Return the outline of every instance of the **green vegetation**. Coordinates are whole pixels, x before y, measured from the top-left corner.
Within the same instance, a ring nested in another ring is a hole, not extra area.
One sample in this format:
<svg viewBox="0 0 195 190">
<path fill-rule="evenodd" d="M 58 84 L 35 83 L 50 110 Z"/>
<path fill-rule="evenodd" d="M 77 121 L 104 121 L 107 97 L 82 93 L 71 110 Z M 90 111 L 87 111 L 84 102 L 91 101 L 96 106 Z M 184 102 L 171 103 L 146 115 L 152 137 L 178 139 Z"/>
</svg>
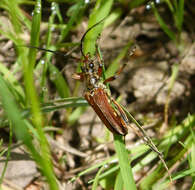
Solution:
<svg viewBox="0 0 195 190">
<path fill-rule="evenodd" d="M 158 5 L 154 3 L 149 4 L 152 11 L 147 11 L 145 0 L 134 0 L 129 2 L 125 0 L 99 0 L 88 3 L 84 0 L 74 1 L 65 0 L 49 1 L 45 3 L 40 0 L 0 0 L 0 47 L 5 42 L 11 41 L 14 52 L 14 61 L 8 63 L 0 61 L 0 108 L 1 112 L 0 129 L 9 131 L 9 142 L 6 149 L 0 149 L 0 157 L 6 156 L 6 163 L 0 179 L 2 185 L 14 138 L 24 146 L 29 155 L 35 162 L 42 176 L 52 190 L 59 190 L 63 179 L 56 175 L 53 155 L 48 140 L 48 135 L 54 139 L 56 134 L 61 135 L 64 125 L 74 133 L 82 115 L 86 112 L 88 105 L 87 101 L 80 95 L 80 88 L 84 85 L 77 81 L 72 85 L 67 77 L 71 77 L 69 70 L 69 75 L 64 74 L 64 68 L 68 69 L 70 65 L 68 57 L 73 57 L 75 63 L 82 62 L 78 59 L 80 40 L 75 41 L 75 35 L 82 36 L 82 23 L 88 22 L 88 28 L 105 18 L 103 22 L 89 32 L 84 40 L 84 53 L 89 53 L 95 57 L 96 50 L 95 46 L 102 31 L 112 25 L 116 26 L 123 22 L 123 18 L 129 14 L 132 10 L 136 10 L 141 18 L 146 14 L 155 19 L 164 33 L 164 38 L 175 46 L 180 55 L 186 44 L 182 41 L 185 7 L 184 0 L 164 1 Z M 109 157 L 104 155 L 103 161 L 89 165 L 80 159 L 79 164 L 75 166 L 75 170 L 80 167 L 85 168 L 75 173 L 73 172 L 65 183 L 71 182 L 76 183 L 79 177 L 89 176 L 85 182 L 86 188 L 96 190 L 100 185 L 103 189 L 132 190 L 138 188 L 143 190 L 152 189 L 166 189 L 171 185 L 165 168 L 162 163 L 158 162 L 158 154 L 151 151 L 149 147 L 142 143 L 127 149 L 124 137 L 113 135 L 115 150 L 110 153 Z M 177 120 L 174 115 L 169 114 L 173 88 L 179 74 L 179 67 L 181 60 L 175 61 L 172 67 L 163 112 L 164 121 L 160 121 L 154 130 L 157 134 L 153 140 L 159 151 L 163 153 L 166 164 L 171 168 L 172 176 L 174 182 L 190 177 L 191 183 L 191 190 L 195 187 L 195 136 L 194 132 L 195 120 L 195 114 L 188 114 Z M 115 74 L 122 63 L 129 59 L 129 52 L 136 41 L 131 35 L 126 42 L 118 50 L 115 58 L 110 59 L 103 72 L 103 77 L 107 78 Z M 103 131 L 104 137 L 89 137 L 91 146 L 94 142 L 97 145 L 103 143 L 107 145 L 111 139 L 110 131 Z M 63 126 L 55 126 L 53 116 L 56 111 L 63 117 Z M 165 123 L 167 127 L 162 136 L 158 138 L 158 130 Z M 167 11 L 172 17 L 173 28 L 164 16 Z M 132 123 L 139 126 L 129 112 L 125 109 Z M 57 52 L 53 53 L 32 47 L 42 47 Z M 139 183 L 132 177 L 135 172 L 139 174 Z M 65 152 L 60 159 L 67 165 Z M 45 7 L 50 9 L 48 19 L 44 11 Z M 139 120 L 145 125 L 149 122 L 143 117 Z M 63 59 L 63 64 L 58 64 L 57 55 Z M 76 72 L 80 72 L 81 64 L 77 64 Z M 144 171 L 145 165 L 155 169 Z M 0 142 L 0 148 L 4 145 L 3 138 Z M 100 55 L 104 57 L 103 52 L 99 46 Z M 161 5 L 166 7 L 162 10 L 158 9 Z M 70 166 L 62 168 L 72 170 Z M 122 100 L 123 96 L 119 96 L 118 100 Z M 95 147 L 89 147 L 91 152 Z M 133 111 L 135 116 L 140 114 Z M 141 58 L 138 62 L 145 62 Z M 46 127 L 52 130 L 47 132 Z M 96 122 L 91 121 L 92 125 Z M 29 10 L 33 10 L 31 14 Z"/>
</svg>

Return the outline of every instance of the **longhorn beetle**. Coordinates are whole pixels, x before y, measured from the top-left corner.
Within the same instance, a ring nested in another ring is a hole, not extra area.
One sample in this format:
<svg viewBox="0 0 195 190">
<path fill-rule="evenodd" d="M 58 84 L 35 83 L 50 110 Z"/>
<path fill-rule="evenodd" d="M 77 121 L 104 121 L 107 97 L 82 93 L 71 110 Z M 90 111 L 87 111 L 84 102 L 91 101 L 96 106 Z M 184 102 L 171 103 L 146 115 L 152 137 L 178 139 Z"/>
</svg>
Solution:
<svg viewBox="0 0 195 190">
<path fill-rule="evenodd" d="M 91 30 L 105 20 L 104 18 L 89 28 L 84 34 L 81 39 L 80 46 L 80 50 L 83 57 L 83 66 L 81 66 L 82 72 L 78 73 L 74 73 L 72 76 L 73 79 L 78 80 L 86 83 L 86 89 L 84 93 L 85 98 L 89 104 L 94 110 L 101 120 L 105 125 L 112 133 L 125 136 L 128 132 L 128 127 L 132 128 L 135 133 L 155 152 L 157 153 L 159 158 L 163 164 L 169 176 L 169 177 L 172 184 L 172 178 L 170 174 L 167 166 L 164 160 L 161 152 L 159 152 L 157 148 L 150 138 L 147 135 L 144 129 L 137 123 L 136 124 L 139 130 L 139 131 L 133 126 L 129 122 L 128 118 L 125 112 L 121 106 L 110 96 L 107 89 L 106 84 L 116 79 L 118 75 L 122 72 L 126 65 L 124 63 L 116 73 L 116 75 L 110 77 L 101 82 L 101 78 L 103 73 L 103 65 L 98 50 L 97 52 L 98 64 L 91 58 L 88 52 L 85 56 L 83 49 L 83 45 L 85 37 L 90 30 Z M 34 48 L 36 49 L 66 56 L 67 55 L 60 52 L 47 49 L 28 45 L 26 47 L 30 48 Z M 97 46 L 96 49 L 97 51 Z"/>
<path fill-rule="evenodd" d="M 87 101 L 107 128 L 114 134 L 122 135 L 125 136 L 128 132 L 128 127 L 131 127 L 135 132 L 146 144 L 150 146 L 151 149 L 157 153 L 164 166 L 167 171 L 171 182 L 172 179 L 167 166 L 163 158 L 162 157 L 162 153 L 159 152 L 157 148 L 153 143 L 151 139 L 147 136 L 143 128 L 139 127 L 139 131 L 132 126 L 130 124 L 126 114 L 122 107 L 110 96 L 107 89 L 106 84 L 116 79 L 118 75 L 122 72 L 126 65 L 124 63 L 116 73 L 117 74 L 106 79 L 102 83 L 101 79 L 103 70 L 103 66 L 102 61 L 100 57 L 99 51 L 97 51 L 97 46 L 96 49 L 97 53 L 98 63 L 94 61 L 91 57 L 89 53 L 84 54 L 83 47 L 84 40 L 88 32 L 101 23 L 105 19 L 102 19 L 87 30 L 84 34 L 81 39 L 80 48 L 81 53 L 83 57 L 83 64 L 81 67 L 82 72 L 78 73 L 74 73 L 72 76 L 73 79 L 78 80 L 86 83 L 86 89 L 84 93 L 84 96 Z"/>
</svg>

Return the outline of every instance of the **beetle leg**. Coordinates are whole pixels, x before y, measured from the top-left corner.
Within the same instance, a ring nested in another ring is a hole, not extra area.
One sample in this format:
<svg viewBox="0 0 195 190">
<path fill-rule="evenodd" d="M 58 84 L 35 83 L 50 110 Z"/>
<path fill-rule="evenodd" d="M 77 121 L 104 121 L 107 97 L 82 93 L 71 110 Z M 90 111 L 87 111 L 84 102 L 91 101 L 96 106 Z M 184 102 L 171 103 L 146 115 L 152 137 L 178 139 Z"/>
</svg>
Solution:
<svg viewBox="0 0 195 190">
<path fill-rule="evenodd" d="M 122 65 L 116 73 L 116 74 L 108 78 L 104 81 L 104 85 L 105 84 L 114 80 L 118 77 L 125 67 L 126 65 L 126 63 Z M 130 52 L 130 56 L 132 56 L 136 48 L 136 46 L 133 46 Z"/>
<path fill-rule="evenodd" d="M 113 104 L 117 107 L 117 111 L 118 110 L 120 114 L 123 119 L 123 120 L 127 126 L 131 127 L 136 134 L 149 146 L 150 146 L 151 149 L 157 153 L 157 154 L 162 156 L 162 153 L 158 151 L 158 150 L 151 140 L 146 134 L 144 130 L 141 128 L 139 128 L 140 131 L 137 130 L 134 126 L 129 124 L 129 121 L 124 111 L 120 105 L 113 99 L 112 100 Z"/>
<path fill-rule="evenodd" d="M 122 65 L 116 73 L 116 74 L 108 78 L 104 81 L 104 85 L 105 84 L 114 80 L 118 77 L 125 67 L 126 65 L 126 63 Z"/>
<path fill-rule="evenodd" d="M 150 147 L 153 151 L 157 153 L 159 158 L 163 164 L 165 168 L 168 173 L 171 183 L 172 183 L 172 178 L 170 174 L 169 170 L 163 158 L 163 156 L 161 152 L 159 152 L 159 151 L 155 145 L 150 138 L 150 137 L 147 136 L 143 128 L 139 127 L 139 131 L 132 125 L 130 125 L 127 117 L 124 111 L 120 105 L 113 99 L 112 100 L 113 104 L 115 105 L 120 114 L 122 119 L 124 119 L 120 122 L 124 122 L 126 126 L 127 126 L 131 127 L 136 134 L 137 135 Z"/>
<path fill-rule="evenodd" d="M 83 81 L 84 79 L 84 75 L 81 71 L 81 73 L 76 73 L 72 74 L 72 78 L 76 80 Z"/>
</svg>

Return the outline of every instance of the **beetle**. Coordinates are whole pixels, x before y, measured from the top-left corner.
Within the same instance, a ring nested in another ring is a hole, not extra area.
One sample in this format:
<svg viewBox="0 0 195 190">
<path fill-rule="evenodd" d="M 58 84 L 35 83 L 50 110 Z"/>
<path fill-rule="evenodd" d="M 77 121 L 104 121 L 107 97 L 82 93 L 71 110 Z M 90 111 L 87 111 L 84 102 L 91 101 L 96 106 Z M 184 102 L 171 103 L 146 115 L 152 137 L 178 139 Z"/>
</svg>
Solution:
<svg viewBox="0 0 195 190">
<path fill-rule="evenodd" d="M 123 70 L 127 64 L 123 64 L 114 76 L 109 77 L 102 82 L 101 80 L 103 72 L 103 65 L 99 53 L 96 47 L 97 55 L 97 63 L 92 59 L 89 53 L 84 54 L 83 49 L 83 45 L 84 39 L 88 32 L 105 20 L 105 18 L 95 24 L 87 30 L 84 34 L 81 39 L 80 46 L 80 50 L 83 57 L 83 66 L 80 67 L 82 72 L 78 73 L 74 73 L 72 76 L 73 79 L 78 80 L 85 83 L 86 87 L 84 94 L 84 96 L 87 101 L 107 128 L 114 134 L 125 136 L 128 132 L 128 128 L 132 128 L 135 133 L 155 152 L 157 153 L 159 158 L 163 164 L 169 176 L 171 182 L 172 184 L 172 178 L 169 172 L 169 170 L 164 160 L 161 152 L 159 152 L 157 148 L 150 138 L 147 135 L 144 129 L 138 124 L 136 124 L 139 130 L 139 131 L 133 126 L 129 122 L 128 118 L 125 112 L 121 106 L 115 101 L 109 93 L 107 89 L 106 84 L 116 79 L 120 74 Z M 27 45 L 26 47 L 30 48 L 34 48 L 36 49 L 66 56 L 66 54 L 59 52 L 43 48 Z"/>
<path fill-rule="evenodd" d="M 162 156 L 163 156 L 161 152 L 159 152 L 157 148 L 152 141 L 147 135 L 142 127 L 138 125 L 139 131 L 134 127 L 130 125 L 128 118 L 125 112 L 121 106 L 115 101 L 109 93 L 107 89 L 106 84 L 116 79 L 123 70 L 127 64 L 123 64 L 119 69 L 114 76 L 109 77 L 102 82 L 103 66 L 102 61 L 96 46 L 97 56 L 97 63 L 92 59 L 89 53 L 85 54 L 84 55 L 83 46 L 84 39 L 88 32 L 101 23 L 105 19 L 102 19 L 94 25 L 87 30 L 84 34 L 81 39 L 80 48 L 81 53 L 83 57 L 83 64 L 81 67 L 81 73 L 74 73 L 72 76 L 73 79 L 78 80 L 85 83 L 86 87 L 84 92 L 84 96 L 87 101 L 107 128 L 114 134 L 122 135 L 125 136 L 128 132 L 128 127 L 132 128 L 137 135 L 155 152 L 157 153 L 164 166 L 168 173 L 171 183 L 172 179 L 167 166 Z"/>
<path fill-rule="evenodd" d="M 101 120 L 105 125 L 112 133 L 121 135 L 125 136 L 128 132 L 128 126 L 129 122 L 127 117 L 125 113 L 121 107 L 109 94 L 106 85 L 108 82 L 112 81 L 117 78 L 117 76 L 121 73 L 124 68 L 126 64 L 124 64 L 114 76 L 110 77 L 103 82 L 101 80 L 103 68 L 103 66 L 99 53 L 97 55 L 98 59 L 98 63 L 95 62 L 91 57 L 89 53 L 85 55 L 83 51 L 83 42 L 85 37 L 87 33 L 99 24 L 99 23 L 103 21 L 101 20 L 86 31 L 81 40 L 81 53 L 84 59 L 83 61 L 83 65 L 81 68 L 82 72 L 78 73 L 74 73 L 72 76 L 73 79 L 78 80 L 84 82 L 86 86 L 86 91 L 85 89 L 84 96 L 85 98 L 89 104 L 94 110 Z"/>
</svg>

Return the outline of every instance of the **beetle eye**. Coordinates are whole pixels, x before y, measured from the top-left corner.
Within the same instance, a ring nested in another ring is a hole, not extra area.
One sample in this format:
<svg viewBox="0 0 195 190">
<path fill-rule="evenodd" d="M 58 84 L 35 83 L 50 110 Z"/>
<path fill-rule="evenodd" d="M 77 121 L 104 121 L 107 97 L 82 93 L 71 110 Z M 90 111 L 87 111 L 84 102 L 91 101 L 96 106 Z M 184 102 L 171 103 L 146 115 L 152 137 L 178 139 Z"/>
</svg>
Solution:
<svg viewBox="0 0 195 190">
<path fill-rule="evenodd" d="M 91 62 L 89 65 L 90 68 L 93 68 L 94 66 L 93 62 L 92 64 Z"/>
</svg>

